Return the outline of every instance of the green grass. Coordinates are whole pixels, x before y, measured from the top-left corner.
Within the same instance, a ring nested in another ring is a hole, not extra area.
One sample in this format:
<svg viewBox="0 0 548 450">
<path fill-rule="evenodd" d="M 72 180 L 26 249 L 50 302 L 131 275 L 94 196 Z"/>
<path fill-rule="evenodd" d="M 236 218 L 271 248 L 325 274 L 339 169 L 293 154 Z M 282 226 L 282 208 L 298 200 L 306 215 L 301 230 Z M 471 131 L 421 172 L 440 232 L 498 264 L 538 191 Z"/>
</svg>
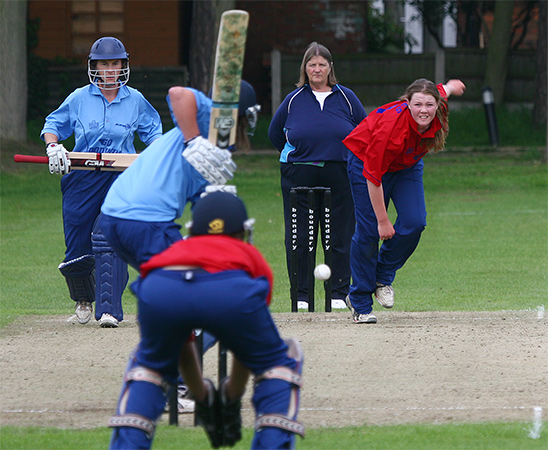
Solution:
<svg viewBox="0 0 548 450">
<path fill-rule="evenodd" d="M 511 310 L 534 309 L 547 302 L 548 284 L 548 176 L 546 163 L 540 162 L 543 156 L 531 150 L 516 156 L 449 152 L 427 157 L 424 176 L 428 214 L 428 225 L 417 250 L 398 275 L 394 284 L 397 294 L 396 310 Z M 37 314 L 72 314 L 66 286 L 56 267 L 64 256 L 59 177 L 50 175 L 44 166 L 29 165 L 14 167 L 7 162 L 5 152 L 2 160 L 0 208 L 0 326 L 4 326 L 20 315 Z M 528 423 L 498 423 L 494 424 L 469 424 L 374 426 L 308 429 L 306 439 L 298 441 L 298 449 L 525 449 L 547 448 L 548 443 L 546 424 L 540 439 L 528 438 Z M 272 155 L 237 155 L 238 171 L 234 182 L 247 204 L 250 215 L 256 218 L 255 242 L 273 267 L 275 278 L 273 312 L 290 311 L 289 292 L 283 245 L 283 222 L 277 157 Z M 78 448 L 90 450 L 108 447 L 109 429 L 77 430 L 1 427 L 0 448 L 8 450 L 45 449 L 68 450 Z M 155 440 L 156 449 L 209 448 L 202 430 L 169 427 L 161 424 Z M 135 313 L 135 299 L 126 291 L 123 308 L 129 313 Z M 249 448 L 252 431 L 246 428 L 243 440 L 234 449 Z M 188 220 L 187 212 L 180 222 Z"/>
<path fill-rule="evenodd" d="M 414 425 L 378 426 L 308 429 L 305 439 L 297 438 L 297 449 L 302 450 L 365 450 L 417 450 L 528 450 L 545 449 L 548 444 L 548 433 L 544 432 L 537 440 L 529 437 L 530 423 L 501 423 L 495 424 Z M 70 450 L 77 449 L 96 450 L 108 448 L 110 432 L 107 428 L 89 430 L 65 430 L 49 428 L 31 428 L 3 427 L 0 450 Z M 211 449 L 201 428 L 176 428 L 161 424 L 157 430 L 153 448 L 165 450 L 178 450 L 182 449 L 203 450 Z M 253 431 L 247 427 L 243 432 L 243 439 L 232 448 L 236 450 L 249 449 Z"/>
</svg>

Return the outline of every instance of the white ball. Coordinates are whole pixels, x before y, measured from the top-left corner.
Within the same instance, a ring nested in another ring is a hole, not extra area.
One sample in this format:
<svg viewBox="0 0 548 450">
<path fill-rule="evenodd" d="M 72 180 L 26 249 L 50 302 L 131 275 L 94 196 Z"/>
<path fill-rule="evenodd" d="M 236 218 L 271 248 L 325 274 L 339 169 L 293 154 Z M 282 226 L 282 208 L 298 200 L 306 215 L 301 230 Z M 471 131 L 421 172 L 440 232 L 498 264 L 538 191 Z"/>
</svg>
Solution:
<svg viewBox="0 0 548 450">
<path fill-rule="evenodd" d="M 316 279 L 324 281 L 330 278 L 331 276 L 331 270 L 329 266 L 325 264 L 320 264 L 314 268 L 314 275 Z"/>
</svg>

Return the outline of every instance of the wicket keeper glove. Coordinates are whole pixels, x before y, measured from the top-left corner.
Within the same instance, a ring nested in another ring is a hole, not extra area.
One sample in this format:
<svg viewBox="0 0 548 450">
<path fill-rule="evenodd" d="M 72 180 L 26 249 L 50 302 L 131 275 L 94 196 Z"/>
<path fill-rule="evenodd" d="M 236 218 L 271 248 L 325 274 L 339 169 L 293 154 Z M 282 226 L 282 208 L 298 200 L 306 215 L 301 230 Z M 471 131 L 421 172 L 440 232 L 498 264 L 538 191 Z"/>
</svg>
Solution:
<svg viewBox="0 0 548 450">
<path fill-rule="evenodd" d="M 201 136 L 197 136 L 185 142 L 186 146 L 182 154 L 183 156 L 211 185 L 223 185 L 232 178 L 237 167 L 233 161 L 231 153 L 227 150 L 220 149 Z"/>
<path fill-rule="evenodd" d="M 68 151 L 64 147 L 62 144 L 54 143 L 49 143 L 46 147 L 46 152 L 49 159 L 49 169 L 51 174 L 59 174 L 63 175 L 70 172 L 71 164 Z"/>
</svg>

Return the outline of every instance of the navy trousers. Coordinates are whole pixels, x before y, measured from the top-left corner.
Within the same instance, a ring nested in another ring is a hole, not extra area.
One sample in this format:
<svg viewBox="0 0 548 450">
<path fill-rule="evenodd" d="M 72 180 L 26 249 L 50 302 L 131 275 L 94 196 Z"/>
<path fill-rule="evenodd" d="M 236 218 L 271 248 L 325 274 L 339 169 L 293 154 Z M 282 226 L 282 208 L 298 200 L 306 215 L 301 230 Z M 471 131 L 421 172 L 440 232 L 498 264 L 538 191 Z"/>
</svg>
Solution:
<svg viewBox="0 0 548 450">
<path fill-rule="evenodd" d="M 392 239 L 383 241 L 379 250 L 379 237 L 377 220 L 370 200 L 366 179 L 363 175 L 363 162 L 352 153 L 347 166 L 355 205 L 356 225 L 351 247 L 351 260 L 352 282 L 349 295 L 356 311 L 361 314 L 369 314 L 372 310 L 372 295 L 375 291 L 377 282 L 390 285 L 394 280 L 397 270 L 401 268 L 417 247 L 422 232 L 426 226 L 426 213 L 423 182 L 423 163 L 422 159 L 413 166 L 399 171 L 386 173 L 382 179 L 385 203 L 387 210 L 391 200 L 397 212 L 397 218 L 394 224 L 395 234 Z"/>
</svg>

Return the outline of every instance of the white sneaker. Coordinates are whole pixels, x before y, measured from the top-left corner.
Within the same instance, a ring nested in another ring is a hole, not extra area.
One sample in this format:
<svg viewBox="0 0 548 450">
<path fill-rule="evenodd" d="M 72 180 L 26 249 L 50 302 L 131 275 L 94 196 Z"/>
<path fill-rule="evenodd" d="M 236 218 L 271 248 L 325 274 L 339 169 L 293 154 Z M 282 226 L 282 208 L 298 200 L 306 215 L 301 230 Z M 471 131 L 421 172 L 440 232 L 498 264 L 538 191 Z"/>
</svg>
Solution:
<svg viewBox="0 0 548 450">
<path fill-rule="evenodd" d="M 347 307 L 347 306 L 344 300 L 340 299 L 332 299 L 331 305 L 332 309 L 346 309 Z"/>
<path fill-rule="evenodd" d="M 394 304 L 394 291 L 391 285 L 384 285 L 380 283 L 377 283 L 377 287 L 375 292 L 375 296 L 378 303 L 385 308 L 392 308 Z"/>
<path fill-rule="evenodd" d="M 193 413 L 194 413 L 195 409 L 195 401 L 193 400 L 178 398 L 178 414 Z"/>
<path fill-rule="evenodd" d="M 304 309 L 308 310 L 308 302 L 302 301 L 298 301 L 297 304 L 298 309 Z"/>
<path fill-rule="evenodd" d="M 352 315 L 352 319 L 354 323 L 377 323 L 377 319 L 375 315 L 371 313 L 367 314 L 361 314 L 357 312 L 356 311 L 352 305 L 349 296 L 347 295 L 345 299 L 346 306 L 350 309 Z"/>
<path fill-rule="evenodd" d="M 76 303 L 75 312 L 77 319 L 80 324 L 85 324 L 89 322 L 91 318 L 93 310 L 92 302 L 85 302 L 81 301 Z"/>
<path fill-rule="evenodd" d="M 354 313 L 352 318 L 354 323 L 377 323 L 377 319 L 375 315 L 371 313 L 367 314 L 364 314 Z"/>
<path fill-rule="evenodd" d="M 111 315 L 107 313 L 103 313 L 99 321 L 99 323 L 100 327 L 105 328 L 116 328 L 119 326 L 119 322 L 116 318 Z"/>
<path fill-rule="evenodd" d="M 179 414 L 192 413 L 195 411 L 195 401 L 189 398 L 190 397 L 190 393 L 187 385 L 183 384 L 179 384 L 177 387 L 178 412 Z"/>
</svg>

